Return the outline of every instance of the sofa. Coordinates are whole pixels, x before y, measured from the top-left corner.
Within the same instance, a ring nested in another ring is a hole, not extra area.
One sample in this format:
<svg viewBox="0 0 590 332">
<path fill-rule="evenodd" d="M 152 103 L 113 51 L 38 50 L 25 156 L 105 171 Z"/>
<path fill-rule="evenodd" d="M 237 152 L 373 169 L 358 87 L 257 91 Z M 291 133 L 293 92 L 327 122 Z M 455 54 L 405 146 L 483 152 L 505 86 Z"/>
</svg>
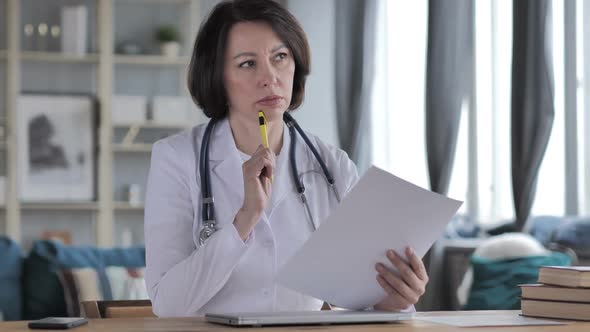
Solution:
<svg viewBox="0 0 590 332">
<path fill-rule="evenodd" d="M 465 309 L 457 295 L 457 291 L 469 267 L 473 266 L 472 255 L 475 250 L 485 239 L 481 238 L 464 238 L 454 237 L 441 241 L 439 257 L 442 268 L 437 270 L 440 281 L 439 283 L 431 282 L 427 302 L 418 309 L 421 310 L 460 310 Z M 536 216 L 531 218 L 526 233 L 531 235 L 547 248 L 553 251 L 562 251 L 574 256 L 572 265 L 590 266 L 590 218 L 575 216 Z M 434 276 L 431 280 L 435 280 Z"/>
<path fill-rule="evenodd" d="M 68 246 L 52 240 L 39 240 L 34 243 L 29 253 L 25 255 L 17 243 L 4 236 L 0 236 L 0 309 L 4 320 L 31 320 L 51 316 L 71 316 L 80 315 L 79 301 L 91 299 L 98 300 L 138 299 L 147 297 L 143 275 L 145 264 L 145 247 L 139 247 L 104 249 L 87 246 Z M 125 291 L 133 289 L 135 298 L 125 298 Z"/>
</svg>

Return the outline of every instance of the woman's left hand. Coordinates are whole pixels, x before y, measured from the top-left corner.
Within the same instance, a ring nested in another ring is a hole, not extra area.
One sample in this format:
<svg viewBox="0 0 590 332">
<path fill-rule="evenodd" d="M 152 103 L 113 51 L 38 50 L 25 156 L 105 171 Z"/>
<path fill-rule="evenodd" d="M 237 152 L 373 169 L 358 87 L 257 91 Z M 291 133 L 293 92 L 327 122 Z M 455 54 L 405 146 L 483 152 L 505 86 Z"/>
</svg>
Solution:
<svg viewBox="0 0 590 332">
<path fill-rule="evenodd" d="M 426 285 L 429 279 L 424 265 L 421 259 L 417 256 L 412 248 L 407 247 L 405 251 L 408 263 L 392 250 L 388 250 L 386 255 L 393 265 L 399 272 L 399 275 L 393 272 L 382 263 L 377 263 L 375 267 L 378 273 L 377 280 L 380 285 L 385 291 L 389 295 L 373 307 L 377 310 L 390 311 L 398 311 L 406 309 L 412 305 L 416 304 L 425 291 Z"/>
</svg>

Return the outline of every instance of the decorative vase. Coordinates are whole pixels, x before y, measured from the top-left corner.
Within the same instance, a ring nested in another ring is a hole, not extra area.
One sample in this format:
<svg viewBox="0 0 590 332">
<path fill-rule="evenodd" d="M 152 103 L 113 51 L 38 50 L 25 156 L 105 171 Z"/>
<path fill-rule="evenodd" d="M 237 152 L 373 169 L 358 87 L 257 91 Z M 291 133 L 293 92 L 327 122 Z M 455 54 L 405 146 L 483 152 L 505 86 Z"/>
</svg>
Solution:
<svg viewBox="0 0 590 332">
<path fill-rule="evenodd" d="M 166 56 L 167 57 L 178 57 L 179 53 L 179 50 L 180 46 L 178 42 L 166 42 L 160 44 L 161 51 L 162 55 Z"/>
</svg>

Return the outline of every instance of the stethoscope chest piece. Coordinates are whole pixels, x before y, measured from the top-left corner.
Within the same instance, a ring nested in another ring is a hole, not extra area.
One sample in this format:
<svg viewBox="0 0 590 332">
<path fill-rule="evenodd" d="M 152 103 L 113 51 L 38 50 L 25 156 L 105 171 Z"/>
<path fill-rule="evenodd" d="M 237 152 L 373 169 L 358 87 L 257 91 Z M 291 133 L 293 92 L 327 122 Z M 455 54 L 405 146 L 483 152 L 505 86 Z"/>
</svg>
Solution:
<svg viewBox="0 0 590 332">
<path fill-rule="evenodd" d="M 209 221 L 203 223 L 203 227 L 199 235 L 199 244 L 202 246 L 209 237 L 217 230 L 214 222 Z"/>
</svg>

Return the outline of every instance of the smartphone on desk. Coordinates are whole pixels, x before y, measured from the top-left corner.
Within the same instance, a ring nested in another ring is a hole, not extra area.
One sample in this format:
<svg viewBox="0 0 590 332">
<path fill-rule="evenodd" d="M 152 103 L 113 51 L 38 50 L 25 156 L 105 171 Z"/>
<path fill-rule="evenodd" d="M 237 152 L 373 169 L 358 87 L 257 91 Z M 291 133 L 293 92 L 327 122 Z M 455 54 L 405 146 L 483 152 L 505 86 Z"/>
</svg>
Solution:
<svg viewBox="0 0 590 332">
<path fill-rule="evenodd" d="M 87 318 L 77 317 L 49 317 L 38 320 L 28 322 L 28 327 L 31 329 L 68 329 L 87 324 L 88 322 Z"/>
</svg>

